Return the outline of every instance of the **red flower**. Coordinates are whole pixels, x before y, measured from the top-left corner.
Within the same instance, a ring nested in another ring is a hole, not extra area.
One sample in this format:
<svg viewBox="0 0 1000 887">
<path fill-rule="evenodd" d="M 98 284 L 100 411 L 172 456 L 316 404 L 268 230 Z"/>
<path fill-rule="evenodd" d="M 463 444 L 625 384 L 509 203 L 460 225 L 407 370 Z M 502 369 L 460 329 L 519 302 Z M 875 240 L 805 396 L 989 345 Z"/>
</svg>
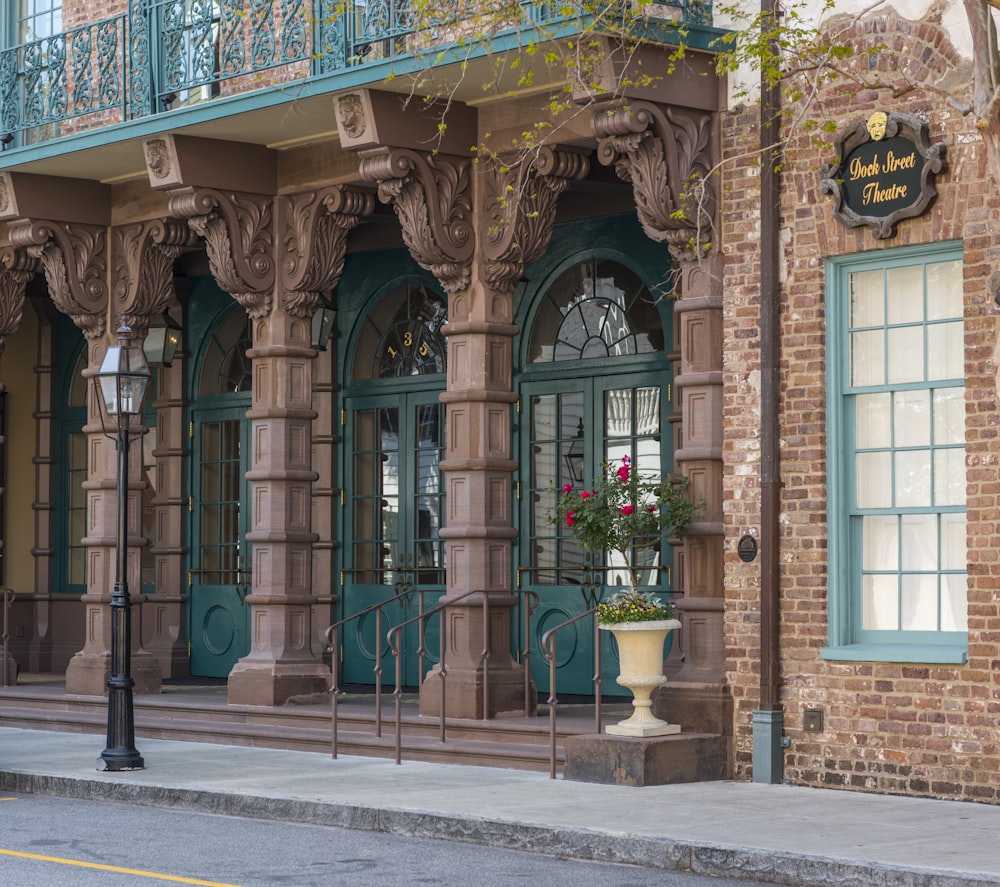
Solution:
<svg viewBox="0 0 1000 887">
<path fill-rule="evenodd" d="M 590 497 L 591 493 L 588 491 L 582 491 L 580 495 L 582 499 L 586 499 Z"/>
<path fill-rule="evenodd" d="M 619 467 L 616 471 L 616 474 L 623 483 L 627 483 L 629 479 L 630 467 L 627 462 Z"/>
<path fill-rule="evenodd" d="M 566 526 L 573 526 L 575 522 L 573 515 L 576 513 L 572 510 L 567 512 L 566 517 Z"/>
<path fill-rule="evenodd" d="M 564 493 L 569 493 L 573 490 L 572 484 L 566 483 L 562 489 L 563 494 Z"/>
<path fill-rule="evenodd" d="M 622 515 L 627 516 L 631 516 L 634 510 L 633 505 L 624 505 L 621 510 Z"/>
</svg>

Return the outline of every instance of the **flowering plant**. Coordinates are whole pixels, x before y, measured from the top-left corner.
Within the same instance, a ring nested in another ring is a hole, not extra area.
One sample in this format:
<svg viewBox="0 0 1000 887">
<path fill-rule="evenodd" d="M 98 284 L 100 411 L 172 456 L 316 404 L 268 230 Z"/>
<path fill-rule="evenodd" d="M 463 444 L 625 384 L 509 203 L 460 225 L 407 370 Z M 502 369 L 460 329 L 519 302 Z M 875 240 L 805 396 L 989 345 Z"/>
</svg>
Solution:
<svg viewBox="0 0 1000 887">
<path fill-rule="evenodd" d="M 638 581 L 633 561 L 637 549 L 657 547 L 665 537 L 680 534 L 696 514 L 696 506 L 685 496 L 686 480 L 671 476 L 661 479 L 647 478 L 634 471 L 627 454 L 618 463 L 606 463 L 603 475 L 596 477 L 590 489 L 577 489 L 569 483 L 562 488 L 552 521 L 568 528 L 571 535 L 588 550 L 617 553 L 623 562 L 630 590 L 618 594 L 598 607 L 598 621 L 603 624 L 673 618 L 673 607 L 650 594 L 637 592 Z"/>
<path fill-rule="evenodd" d="M 618 592 L 609 599 L 598 604 L 597 609 L 597 618 L 599 623 L 605 625 L 627 622 L 642 622 L 675 618 L 675 609 L 671 603 L 665 603 L 658 597 L 650 593 L 631 590 L 627 592 Z"/>
</svg>

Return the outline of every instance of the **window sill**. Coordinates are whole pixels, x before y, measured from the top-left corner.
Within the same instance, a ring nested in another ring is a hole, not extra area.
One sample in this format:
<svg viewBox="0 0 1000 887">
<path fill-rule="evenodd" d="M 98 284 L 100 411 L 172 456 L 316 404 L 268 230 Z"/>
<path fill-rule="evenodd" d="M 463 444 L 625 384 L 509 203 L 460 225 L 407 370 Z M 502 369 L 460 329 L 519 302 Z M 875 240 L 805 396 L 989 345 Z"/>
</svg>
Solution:
<svg viewBox="0 0 1000 887">
<path fill-rule="evenodd" d="M 832 646 L 823 648 L 820 652 L 821 659 L 835 661 L 849 661 L 915 663 L 967 664 L 967 646 L 941 646 L 910 644 L 856 644 L 854 645 Z"/>
</svg>

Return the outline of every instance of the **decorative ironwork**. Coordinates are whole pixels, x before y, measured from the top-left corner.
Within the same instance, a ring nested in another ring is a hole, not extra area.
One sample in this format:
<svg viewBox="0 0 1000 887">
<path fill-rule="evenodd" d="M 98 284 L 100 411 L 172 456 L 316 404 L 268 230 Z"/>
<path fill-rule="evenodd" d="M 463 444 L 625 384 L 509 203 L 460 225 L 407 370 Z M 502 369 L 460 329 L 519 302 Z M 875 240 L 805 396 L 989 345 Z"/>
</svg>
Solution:
<svg viewBox="0 0 1000 887">
<path fill-rule="evenodd" d="M 0 120 L 5 134 L 34 129 L 33 142 L 60 136 L 59 123 L 67 118 L 117 108 L 125 121 L 171 109 L 175 102 L 224 94 L 228 80 L 295 63 L 309 64 L 312 75 L 324 75 L 389 58 L 403 58 L 430 44 L 454 40 L 452 25 L 468 12 L 461 0 L 440 0 L 430 21 L 422 14 L 418 23 L 411 0 L 271 0 L 128 0 L 126 12 L 0 51 Z M 710 25 L 711 3 L 698 0 L 652 0 L 649 16 L 690 25 Z M 521 0 L 525 27 L 574 21 L 566 6 L 551 0 Z M 421 40 L 410 40 L 421 27 Z"/>
</svg>

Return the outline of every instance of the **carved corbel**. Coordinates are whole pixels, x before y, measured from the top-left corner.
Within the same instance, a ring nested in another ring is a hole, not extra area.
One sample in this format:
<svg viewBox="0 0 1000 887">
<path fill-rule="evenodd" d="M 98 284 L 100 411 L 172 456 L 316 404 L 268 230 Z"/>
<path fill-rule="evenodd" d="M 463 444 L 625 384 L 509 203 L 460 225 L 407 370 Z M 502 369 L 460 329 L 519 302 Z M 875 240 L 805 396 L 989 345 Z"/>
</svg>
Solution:
<svg viewBox="0 0 1000 887">
<path fill-rule="evenodd" d="M 242 305 L 252 319 L 270 314 L 275 275 L 272 196 L 226 192 L 205 188 L 186 188 L 171 192 L 169 206 L 171 215 L 186 220 L 195 233 L 204 237 L 212 273 L 220 288 L 229 293 Z"/>
<path fill-rule="evenodd" d="M 716 197 L 710 178 L 712 167 L 712 115 L 708 112 L 692 114 L 641 101 L 617 104 L 594 112 L 592 127 L 599 139 L 598 158 L 603 165 L 613 165 L 620 179 L 632 184 L 639 219 L 647 235 L 655 241 L 667 243 L 673 251 L 700 253 L 710 239 L 715 212 Z"/>
<path fill-rule="evenodd" d="M 471 275 L 471 260 L 476 245 L 471 220 L 471 162 L 466 159 L 437 155 L 426 158 L 409 149 L 380 148 L 361 153 L 360 172 L 364 179 L 377 184 L 379 198 L 384 204 L 392 203 L 401 225 L 404 241 L 417 263 L 434 274 L 446 292 L 452 293 L 467 289 Z"/>
<path fill-rule="evenodd" d="M 17 330 L 21 322 L 27 282 L 41 269 L 38 260 L 28 255 L 25 250 L 6 248 L 0 251 L 0 355 L 4 351 L 7 338 Z"/>
<path fill-rule="evenodd" d="M 487 184 L 490 194 L 487 210 L 489 221 L 483 244 L 485 280 L 494 290 L 511 293 L 523 274 L 524 266 L 540 257 L 544 252 L 550 239 L 559 195 L 569 189 L 574 181 L 584 178 L 589 170 L 589 158 L 586 152 L 570 148 L 544 147 L 532 158 L 515 167 L 492 165 L 487 170 Z"/>
<path fill-rule="evenodd" d="M 284 259 L 280 269 L 283 306 L 288 314 L 302 318 L 310 318 L 319 303 L 320 297 L 335 288 L 343 271 L 348 235 L 364 215 L 370 215 L 374 209 L 374 194 L 344 185 L 335 185 L 315 192 L 278 198 L 282 210 Z"/>
<path fill-rule="evenodd" d="M 88 339 L 103 337 L 108 296 L 107 275 L 107 230 L 101 226 L 24 219 L 9 223 L 9 235 L 11 243 L 39 262 L 44 272 L 52 300 L 59 310 L 70 317 Z"/>
<path fill-rule="evenodd" d="M 178 219 L 164 219 L 112 228 L 113 263 L 112 274 L 112 289 L 115 302 L 114 315 L 123 317 L 134 333 L 144 332 L 148 326 L 148 317 L 165 312 L 176 300 L 173 277 L 173 263 L 185 248 L 195 243 L 195 234 L 187 223 Z"/>
</svg>

